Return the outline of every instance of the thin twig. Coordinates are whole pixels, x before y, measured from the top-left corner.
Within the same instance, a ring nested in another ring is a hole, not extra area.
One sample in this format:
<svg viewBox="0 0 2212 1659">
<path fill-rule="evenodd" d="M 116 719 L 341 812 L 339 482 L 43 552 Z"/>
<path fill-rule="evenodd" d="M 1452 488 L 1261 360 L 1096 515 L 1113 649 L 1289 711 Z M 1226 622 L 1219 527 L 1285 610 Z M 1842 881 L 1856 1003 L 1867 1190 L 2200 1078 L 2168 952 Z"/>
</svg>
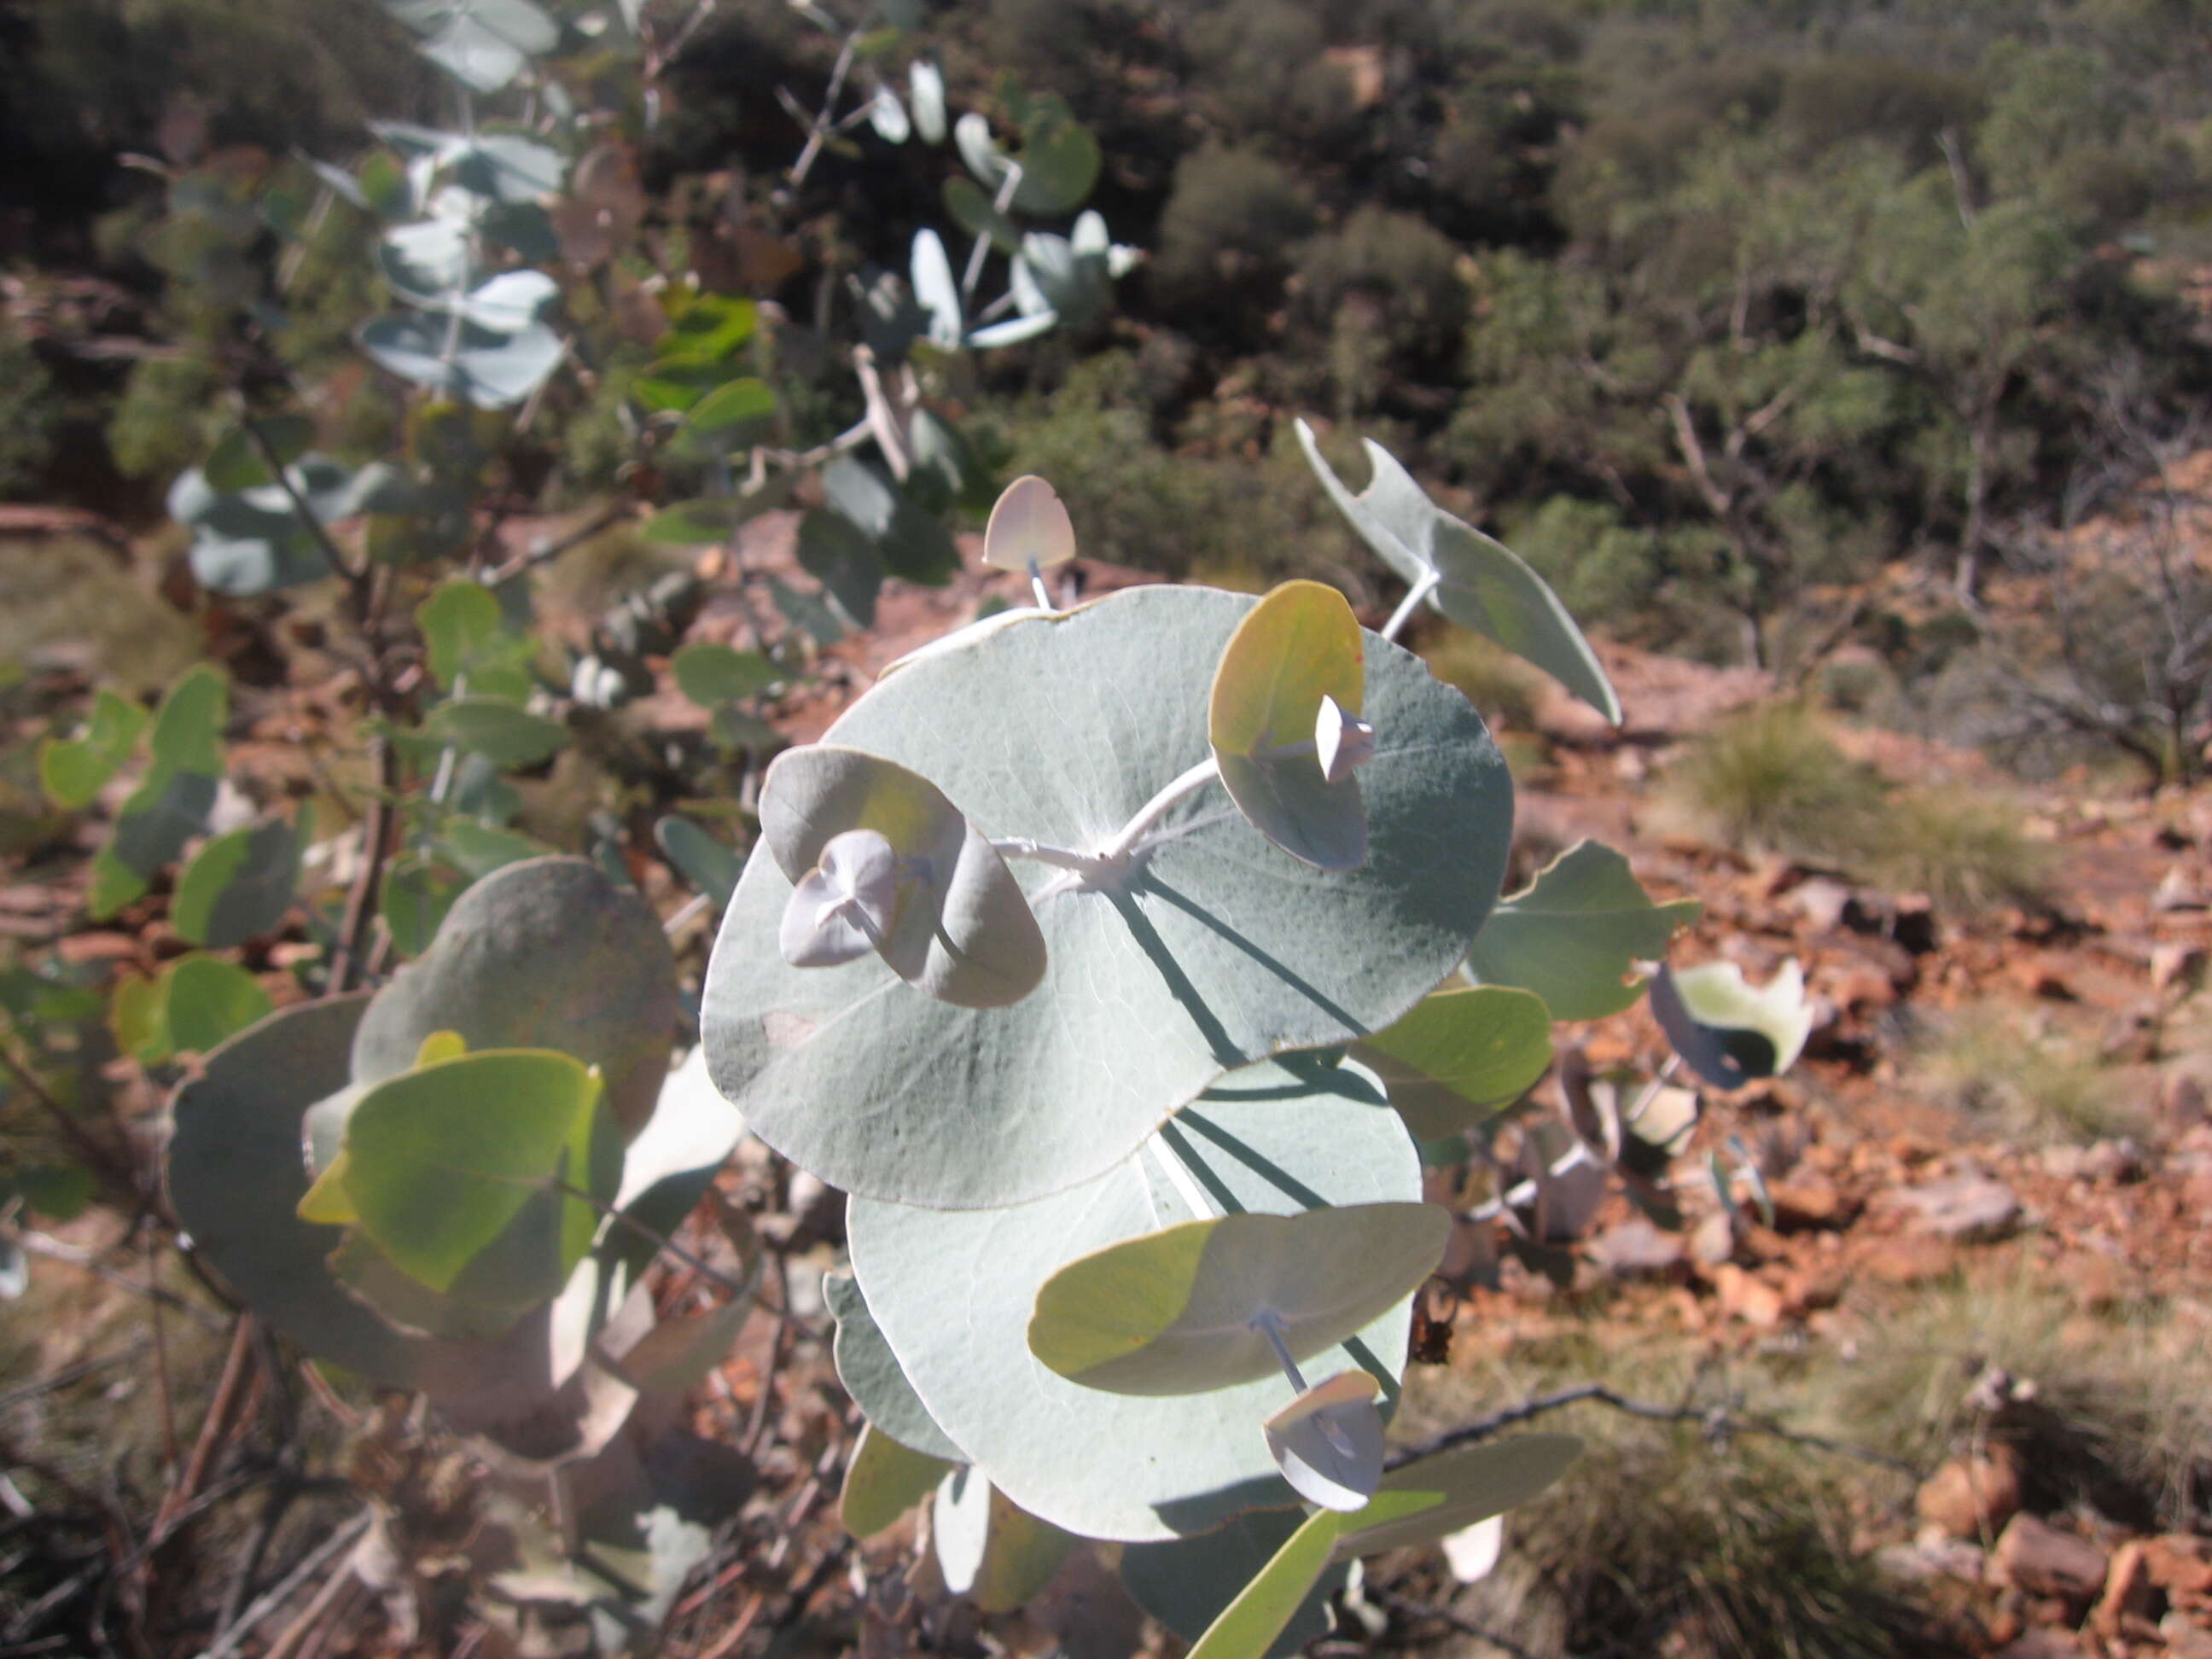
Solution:
<svg viewBox="0 0 2212 1659">
<path fill-rule="evenodd" d="M 787 1345 L 789 1326 L 780 1322 L 772 1335 L 768 1363 L 761 1374 L 760 1389 L 740 1448 L 747 1457 L 757 1456 L 772 1412 L 773 1398 Z M 788 1272 L 782 1255 L 775 1256 L 780 1291 L 787 1304 L 789 1288 Z"/>
<path fill-rule="evenodd" d="M 283 1480 L 271 1486 L 253 1531 L 240 1553 L 217 1614 L 217 1628 L 227 1629 L 237 1620 L 252 1593 L 270 1543 L 301 1492 L 301 1485 L 296 1480 Z"/>
<path fill-rule="evenodd" d="M 496 586 L 557 558 L 631 516 L 631 503 L 624 499 L 610 504 L 578 527 L 556 538 L 539 538 L 526 550 L 479 577 L 481 584 L 489 587 Z"/>
<path fill-rule="evenodd" d="M 820 115 L 816 118 L 800 155 L 787 176 L 788 191 L 794 195 L 803 186 L 807 175 L 821 151 L 839 99 L 850 70 L 863 29 L 856 26 L 846 37 L 834 65 Z"/>
<path fill-rule="evenodd" d="M 215 1394 L 204 1419 L 189 1459 L 157 1511 L 152 1531 L 157 1538 L 166 1533 L 179 1510 L 198 1493 L 228 1439 L 246 1379 L 254 1370 L 254 1328 L 251 1314 L 241 1314 L 234 1327 L 232 1340 Z"/>
<path fill-rule="evenodd" d="M 152 1340 L 152 1351 L 160 1401 L 164 1456 L 173 1480 L 181 1472 L 181 1459 L 161 1299 L 149 1295 L 157 1286 L 155 1280 L 155 1267 L 153 1237 L 149 1232 L 143 1240 L 143 1258 L 147 1274 L 148 1312 Z"/>
<path fill-rule="evenodd" d="M 799 452 L 764 446 L 756 446 L 753 453 L 757 470 L 771 464 L 789 471 L 809 470 L 862 445 L 873 435 L 873 423 L 866 416 L 833 438 L 806 451 Z M 749 483 L 747 494 L 759 487 L 758 482 Z"/>
<path fill-rule="evenodd" d="M 310 535 L 332 573 L 346 584 L 359 616 L 363 609 L 366 572 L 351 567 L 334 538 L 313 511 L 282 460 L 273 443 L 251 415 L 241 416 L 240 426 L 283 490 L 296 518 Z"/>
<path fill-rule="evenodd" d="M 362 832 L 362 866 L 348 897 L 338 946 L 332 958 L 327 989 L 329 994 L 342 994 L 350 988 L 366 947 L 368 929 L 376 917 L 392 815 L 391 798 L 398 787 L 398 755 L 391 742 L 380 736 L 373 740 L 378 771 L 378 787 L 366 814 Z"/>
<path fill-rule="evenodd" d="M 1628 1398 L 1601 1383 L 1580 1383 L 1501 1409 L 1392 1453 L 1386 1466 L 1394 1469 L 1445 1450 L 1485 1440 L 1506 1429 L 1569 1406 L 1591 1402 L 1649 1421 L 1698 1423 L 1716 1435 L 1753 1433 L 1869 1463 L 1920 1480 L 1926 1474 L 1918 1466 L 1881 1452 L 1786 1427 L 1765 1418 L 1736 1414 L 1721 1407 L 1669 1406 Z"/>
<path fill-rule="evenodd" d="M 93 1135 L 52 1093 L 31 1069 L 3 1042 L 0 1042 L 0 1062 L 21 1090 L 56 1125 L 79 1155 L 122 1196 L 135 1201 L 137 1196 L 137 1184 L 130 1176 L 127 1163 L 118 1161 L 118 1155 Z"/>
<path fill-rule="evenodd" d="M 144 1338 L 120 1350 L 81 1361 L 0 1394 L 0 1412 L 65 1389 L 112 1366 L 135 1361 L 148 1352 L 149 1343 Z"/>
<path fill-rule="evenodd" d="M 321 1647 L 321 1633 L 326 1623 L 347 1606 L 361 1583 L 350 1558 L 341 1564 L 308 1605 L 266 1650 L 262 1659 L 300 1659 Z"/>
<path fill-rule="evenodd" d="M 229 1659 L 256 1628 L 340 1553 L 356 1542 L 367 1530 L 373 1516 L 366 1510 L 314 1547 L 276 1584 L 256 1600 L 235 1622 L 219 1633 L 196 1659 Z"/>
<path fill-rule="evenodd" d="M 591 1206 L 597 1212 L 626 1228 L 735 1298 L 745 1300 L 778 1321 L 779 1329 L 788 1327 L 818 1341 L 829 1340 L 833 1333 L 762 1297 L 757 1291 L 719 1271 L 669 1237 L 583 1188 L 560 1181 L 550 1182 L 551 1188 Z"/>
<path fill-rule="evenodd" d="M 114 1285 L 133 1292 L 185 1315 L 211 1331 L 227 1330 L 227 1322 L 162 1287 L 131 1277 L 100 1262 L 93 1251 L 26 1229 L 0 1227 L 0 1239 L 15 1244 L 27 1253 L 64 1262 Z"/>
</svg>

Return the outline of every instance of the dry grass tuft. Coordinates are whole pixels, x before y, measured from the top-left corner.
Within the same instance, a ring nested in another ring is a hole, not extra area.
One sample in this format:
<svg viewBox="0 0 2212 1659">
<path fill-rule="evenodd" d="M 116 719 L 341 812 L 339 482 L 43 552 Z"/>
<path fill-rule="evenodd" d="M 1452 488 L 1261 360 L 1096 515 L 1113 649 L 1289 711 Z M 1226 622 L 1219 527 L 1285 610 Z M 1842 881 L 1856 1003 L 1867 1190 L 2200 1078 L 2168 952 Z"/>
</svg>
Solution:
<svg viewBox="0 0 2212 1659">
<path fill-rule="evenodd" d="M 167 689 L 202 653 L 196 624 L 161 599 L 144 574 L 121 568 L 112 553 L 92 542 L 65 538 L 0 539 L 0 662 L 29 666 L 52 657 L 82 662 L 94 677 L 129 696 Z"/>
<path fill-rule="evenodd" d="M 1879 1569 L 1856 1534 L 1868 1511 L 1898 1511 L 1911 1491 L 1904 1478 L 1783 1441 L 1747 1434 L 1716 1441 L 1696 1425 L 1655 1425 L 1594 1406 L 1576 1406 L 1542 1419 L 1540 1427 L 1582 1434 L 1587 1450 L 1550 1494 L 1508 1516 L 1505 1554 L 1488 1579 L 1450 1594 L 1452 1611 L 1477 1626 L 1502 1632 L 1540 1659 L 1662 1653 L 1687 1659 L 1873 1659 L 1954 1653 L 1936 1614 Z M 1704 1369 L 1710 1358 L 1680 1342 L 1601 1346 L 1592 1331 L 1518 1345 L 1481 1401 L 1461 1400 L 1474 1380 L 1462 1374 L 1428 1381 L 1407 1411 L 1425 1429 L 1567 1383 L 1602 1381 L 1631 1396 L 1669 1403 L 1703 1400 L 1789 1417 L 1789 1386 L 1755 1367 L 1722 1377 Z"/>
<path fill-rule="evenodd" d="M 2142 1131 L 2141 1115 L 2122 1098 L 2112 1074 L 2075 1044 L 2035 1029 L 2035 1023 L 1996 1006 L 1963 1010 L 1932 1027 L 1917 1043 L 1912 1069 L 1931 1097 L 1966 1118 L 1971 1136 L 2032 1146 L 2094 1140 Z"/>
<path fill-rule="evenodd" d="M 1816 714 L 1802 703 L 1781 703 L 1753 711 L 1725 724 L 1690 745 L 1664 781 L 1665 804 L 1677 817 L 1710 839 L 1753 854 L 1777 854 L 1833 864 L 1888 890 L 1923 892 L 1951 908 L 1967 909 L 2002 902 L 2034 907 L 2045 901 L 2048 851 L 2020 831 L 2017 814 L 1999 803 L 1956 790 L 1894 790 L 1877 772 L 1843 754 Z"/>
<path fill-rule="evenodd" d="M 2124 1524 L 2181 1527 L 2200 1521 L 2212 1494 L 2212 1401 L 2203 1381 L 2212 1371 L 2212 1334 L 2149 1302 L 2102 1316 L 2082 1315 L 2063 1289 L 2038 1283 L 2025 1270 L 2008 1282 L 1942 1285 L 1910 1295 L 1877 1313 L 1856 1346 L 1856 1362 L 1832 1373 L 1827 1406 L 1836 1433 L 1928 1466 L 1986 1436 L 2011 1440 L 2024 1451 L 2033 1504 L 2051 1510 L 2084 1504 Z M 2016 1403 L 1991 1412 L 1984 1403 L 2001 1372 Z"/>
</svg>

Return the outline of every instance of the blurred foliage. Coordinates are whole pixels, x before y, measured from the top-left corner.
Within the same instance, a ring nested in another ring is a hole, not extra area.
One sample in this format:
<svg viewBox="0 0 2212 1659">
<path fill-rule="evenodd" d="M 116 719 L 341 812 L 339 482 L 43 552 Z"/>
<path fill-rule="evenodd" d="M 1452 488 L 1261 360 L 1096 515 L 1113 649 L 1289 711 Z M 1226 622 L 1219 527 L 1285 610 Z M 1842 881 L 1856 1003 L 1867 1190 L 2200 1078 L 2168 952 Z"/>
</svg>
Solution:
<svg viewBox="0 0 2212 1659">
<path fill-rule="evenodd" d="M 7 400 L 0 404 L 0 498 L 27 491 L 40 479 L 52 453 L 62 412 L 52 389 L 51 376 L 30 344 L 0 315 L 0 384 L 10 388 Z"/>
<path fill-rule="evenodd" d="M 2174 408 L 2212 386 L 2205 335 L 2183 297 L 2185 261 L 2212 238 L 2212 12 L 2177 0 L 2048 0 L 2009 6 L 1851 0 L 1812 8 L 1711 0 L 1547 7 L 1517 0 L 940 0 L 928 25 L 954 99 L 1011 118 L 1002 72 L 1063 92 L 1108 157 L 1096 199 L 1117 238 L 1152 251 L 1115 319 L 1035 353 L 975 365 L 967 404 L 1058 478 L 1091 475 L 1099 552 L 1170 570 L 1228 562 L 1297 568 L 1297 530 L 1229 552 L 1163 535 L 1246 493 L 1217 470 L 1272 453 L 1290 407 L 1317 407 L 1386 437 L 1416 471 L 1464 491 L 1485 527 L 1516 536 L 1581 615 L 1717 658 L 1771 658 L 1815 593 L 1903 558 L 1973 588 L 2084 453 L 2087 369 L 2129 354 L 2154 364 L 2152 395 Z M 192 343 L 185 361 L 94 368 L 116 464 L 158 482 L 204 445 L 210 337 L 173 276 L 193 250 L 154 240 L 159 181 L 115 160 L 258 145 L 263 157 L 349 151 L 363 112 L 441 113 L 404 46 L 335 0 L 100 0 L 0 22 L 0 59 L 35 167 L 3 185 L 21 210 L 5 222 L 15 258 L 93 269 L 151 298 L 163 336 Z M 775 349 L 793 441 L 822 442 L 858 416 L 817 333 L 841 284 L 872 266 L 899 270 L 939 188 L 915 147 L 857 146 L 823 157 L 824 191 L 784 260 L 762 244 L 793 133 L 775 93 L 817 100 L 833 66 L 819 35 L 775 0 L 726 0 L 665 71 L 667 98 L 641 165 L 659 256 L 784 308 Z M 526 470 L 563 500 L 608 487 L 631 447 L 620 412 L 637 363 L 616 356 L 583 397 L 539 416 Z M 285 355 L 298 362 L 359 310 L 358 215 L 333 213 L 289 279 Z M 1142 368 L 1139 385 L 1092 378 L 1085 355 L 1102 347 Z M 362 453 L 385 441 L 376 407 L 356 407 Z"/>
</svg>

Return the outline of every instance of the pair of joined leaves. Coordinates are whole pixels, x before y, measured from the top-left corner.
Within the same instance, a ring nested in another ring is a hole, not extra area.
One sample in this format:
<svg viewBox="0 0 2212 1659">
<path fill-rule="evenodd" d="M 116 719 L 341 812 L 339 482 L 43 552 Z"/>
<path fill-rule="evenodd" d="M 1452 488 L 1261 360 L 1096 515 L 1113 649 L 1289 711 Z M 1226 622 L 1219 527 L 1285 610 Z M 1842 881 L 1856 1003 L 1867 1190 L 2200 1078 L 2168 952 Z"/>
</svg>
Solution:
<svg viewBox="0 0 2212 1659">
<path fill-rule="evenodd" d="M 1812 1031 L 1813 1014 L 1806 997 L 1802 966 L 1792 958 L 1763 987 L 1753 988 L 1738 964 L 1721 961 L 1677 972 L 1662 967 L 1650 990 L 1652 1013 L 1676 1052 L 1694 1072 L 1717 1088 L 1732 1089 L 1786 1072 L 1796 1060 Z"/>
<path fill-rule="evenodd" d="M 313 1352 L 383 1383 L 447 1392 L 452 1378 L 529 1372 L 534 1385 L 563 1370 L 520 1352 L 548 1342 L 539 1305 L 565 1289 L 579 1245 L 599 1236 L 592 1261 L 638 1247 L 628 1231 L 599 1229 L 600 1206 L 628 1212 L 650 1193 L 655 1226 L 673 1224 L 737 1134 L 738 1118 L 705 1085 L 700 1061 L 684 1089 L 665 1085 L 677 1014 L 673 957 L 652 909 L 580 859 L 544 858 L 508 865 L 473 884 L 451 908 L 430 950 L 374 996 L 285 1010 L 228 1042 L 179 1097 L 169 1170 L 173 1200 L 206 1258 L 268 1322 Z M 514 1367 L 478 1355 L 494 1333 L 515 1352 Z M 328 1178 L 302 1219 L 298 1206 L 343 1152 L 347 1169 Z"/>
<path fill-rule="evenodd" d="M 852 749 L 821 744 L 785 751 L 770 765 L 761 795 L 763 843 L 794 887 L 780 921 L 779 945 L 784 961 L 802 968 L 840 965 L 874 951 L 902 979 L 940 1000 L 969 1007 L 995 1007 L 1021 1000 L 1042 979 L 1046 963 L 1044 940 L 1027 900 L 1001 857 L 933 783 L 895 763 Z"/>
<path fill-rule="evenodd" d="M 799 968 L 838 966 L 875 952 L 904 980 L 941 1000 L 974 1008 L 1005 1006 L 1026 995 L 1044 975 L 1044 942 L 1021 890 L 996 851 L 934 784 L 896 763 L 855 750 L 819 744 L 779 756 L 763 783 L 763 840 L 794 889 L 780 920 L 779 948 L 785 962 Z M 1342 596 L 1316 582 L 1291 582 L 1263 599 L 1231 635 L 1217 666 L 1209 707 L 1209 739 L 1220 779 L 1243 814 L 1273 843 L 1323 870 L 1357 869 L 1367 858 L 1367 818 L 1354 773 L 1375 752 L 1374 728 L 1358 718 L 1364 679 L 1361 630 Z M 1000 499 L 988 539 L 993 560 L 1033 569 L 1071 556 L 1073 539 L 1063 507 L 1042 480 L 1022 478 Z"/>
</svg>

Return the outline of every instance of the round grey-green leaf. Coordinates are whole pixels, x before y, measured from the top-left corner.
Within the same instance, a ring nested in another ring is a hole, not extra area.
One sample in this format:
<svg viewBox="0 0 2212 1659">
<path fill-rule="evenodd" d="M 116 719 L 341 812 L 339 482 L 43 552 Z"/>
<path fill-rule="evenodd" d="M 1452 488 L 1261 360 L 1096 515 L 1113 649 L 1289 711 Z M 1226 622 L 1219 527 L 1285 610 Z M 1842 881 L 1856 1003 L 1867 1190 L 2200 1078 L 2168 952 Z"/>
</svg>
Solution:
<svg viewBox="0 0 2212 1659">
<path fill-rule="evenodd" d="M 1625 856 L 1607 846 L 1587 840 L 1577 843 L 1539 872 L 1529 886 L 1502 900 L 1471 948 L 1468 971 L 1482 984 L 1522 988 L 1541 997 L 1553 1018 L 1570 1021 L 1602 1018 L 1632 1006 L 1644 987 L 1630 975 L 1636 962 L 1661 957 L 1675 930 L 1695 921 L 1701 907 L 1693 900 L 1654 904 L 1636 880 Z"/>
<path fill-rule="evenodd" d="M 855 1279 L 849 1272 L 826 1275 L 823 1282 L 824 1298 L 836 1322 L 834 1357 L 840 1380 L 873 1427 L 911 1450 L 950 1462 L 966 1462 L 967 1455 L 928 1414 L 878 1326 Z"/>
<path fill-rule="evenodd" d="M 933 1510 L 933 1532 L 939 1560 L 948 1589 L 968 1597 L 983 1612 L 1011 1612 L 1041 1590 L 1075 1542 L 1066 1533 L 1022 1510 L 974 1468 L 956 1468 L 938 1486 Z"/>
<path fill-rule="evenodd" d="M 471 887 L 447 911 L 430 949 L 380 992 L 356 1039 L 352 1082 L 374 1082 L 412 1069 L 423 1039 L 440 1030 L 459 1032 L 471 1049 L 552 1048 L 603 1068 L 607 1104 L 628 1136 L 635 1136 L 652 1115 L 669 1064 L 678 1011 L 674 959 L 656 915 L 634 891 L 617 888 L 585 859 L 550 856 L 507 865 Z"/>
<path fill-rule="evenodd" d="M 347 1085 L 350 1048 L 368 999 L 356 996 L 297 1006 L 264 1018 L 208 1054 L 204 1069 L 176 1097 L 167 1168 L 170 1198 L 195 1250 L 262 1319 L 311 1352 L 384 1386 L 514 1398 L 554 1385 L 544 1316 L 526 1316 L 496 1343 L 459 1343 L 404 1336 L 338 1286 L 325 1261 L 336 1234 L 298 1218 L 296 1206 L 310 1184 L 301 1152 L 302 1106 Z"/>
<path fill-rule="evenodd" d="M 550 758 L 567 741 L 568 731 L 562 724 L 532 714 L 513 703 L 490 696 L 460 696 L 436 707 L 426 721 L 426 730 L 442 741 L 477 754 L 503 768 L 532 766 Z"/>
<path fill-rule="evenodd" d="M 702 1017 L 712 1076 L 765 1141 L 833 1185 L 895 1202 L 951 1207 L 1012 1205 L 1067 1188 L 1109 1169 L 1225 1069 L 1291 1050 L 1348 1042 L 1394 1022 L 1452 970 L 1491 908 L 1502 876 L 1512 818 L 1510 780 L 1479 714 L 1407 652 L 1364 635 L 1365 710 L 1381 741 L 1359 777 L 1369 818 L 1370 858 L 1358 871 L 1322 872 L 1272 847 L 1212 789 L 1170 811 L 1159 844 L 1110 890 L 1040 892 L 1061 872 L 1033 862 L 1015 863 L 1048 946 L 1044 981 L 1013 1007 L 968 1011 L 930 1000 L 872 957 L 832 971 L 793 969 L 776 953 L 777 925 L 793 884 L 772 859 L 750 860 L 725 917 L 708 973 Z M 853 704 L 824 740 L 884 757 L 931 780 L 988 836 L 1025 836 L 1076 849 L 1103 846 L 1151 796 L 1207 755 L 1207 699 L 1221 647 L 1255 601 L 1217 590 L 1152 587 L 1127 591 L 1066 614 L 1012 621 L 956 649 L 914 659 Z"/>
<path fill-rule="evenodd" d="M 1205 1395 L 1153 1397 L 1109 1394 L 1056 1376 L 1032 1359 L 1024 1333 L 1038 1287 L 1065 1263 L 1091 1250 L 1194 1218 L 1182 1188 L 1194 1182 L 1214 1206 L 1291 1215 L 1316 1206 L 1413 1200 L 1420 1190 L 1417 1152 L 1372 1077 L 1353 1064 L 1297 1073 L 1277 1063 L 1234 1073 L 1162 1132 L 1187 1176 L 1172 1179 L 1150 1149 L 1070 1192 L 1009 1208 L 951 1212 L 855 1199 L 848 1222 L 854 1271 L 884 1337 L 933 1421 L 1023 1509 L 1083 1536 L 1152 1540 L 1201 1532 L 1249 1508 L 1296 1502 L 1270 1456 L 1261 1425 L 1293 1395 L 1279 1375 Z M 1401 1303 L 1314 1364 L 1317 1370 L 1368 1370 L 1393 1390 L 1403 1362 L 1411 1310 Z"/>
</svg>

